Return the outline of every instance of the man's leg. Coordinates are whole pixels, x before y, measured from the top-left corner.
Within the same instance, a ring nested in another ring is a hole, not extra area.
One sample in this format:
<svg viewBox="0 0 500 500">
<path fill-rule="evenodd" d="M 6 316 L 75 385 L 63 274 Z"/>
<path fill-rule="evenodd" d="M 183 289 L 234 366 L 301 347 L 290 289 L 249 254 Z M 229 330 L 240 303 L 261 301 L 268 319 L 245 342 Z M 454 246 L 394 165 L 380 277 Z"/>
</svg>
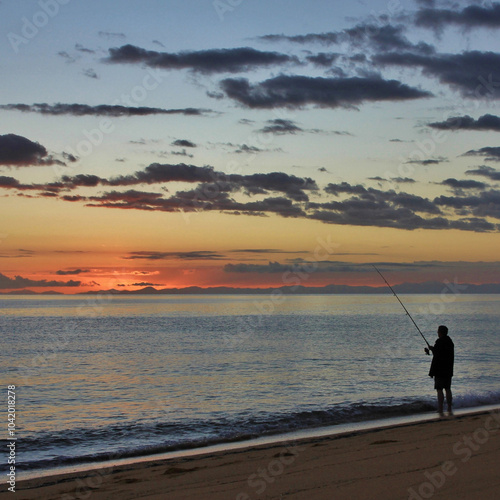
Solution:
<svg viewBox="0 0 500 500">
<path fill-rule="evenodd" d="M 444 397 L 443 390 L 441 389 L 437 389 L 438 410 L 439 415 L 442 416 L 443 416 L 443 409 Z"/>
<path fill-rule="evenodd" d="M 451 389 L 445 389 L 446 395 L 446 399 L 448 411 L 449 416 L 450 415 L 452 415 L 452 393 Z"/>
</svg>

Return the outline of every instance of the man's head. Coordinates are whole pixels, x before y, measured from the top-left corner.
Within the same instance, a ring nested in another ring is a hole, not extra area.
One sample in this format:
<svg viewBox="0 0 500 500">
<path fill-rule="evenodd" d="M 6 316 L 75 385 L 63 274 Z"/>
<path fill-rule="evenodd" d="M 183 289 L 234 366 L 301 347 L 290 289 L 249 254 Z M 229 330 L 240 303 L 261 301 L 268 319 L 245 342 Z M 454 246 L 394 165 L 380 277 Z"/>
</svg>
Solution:
<svg viewBox="0 0 500 500">
<path fill-rule="evenodd" d="M 442 337 L 447 335 L 448 333 L 448 329 L 446 326 L 442 325 L 440 325 L 437 332 L 439 337 Z"/>
</svg>

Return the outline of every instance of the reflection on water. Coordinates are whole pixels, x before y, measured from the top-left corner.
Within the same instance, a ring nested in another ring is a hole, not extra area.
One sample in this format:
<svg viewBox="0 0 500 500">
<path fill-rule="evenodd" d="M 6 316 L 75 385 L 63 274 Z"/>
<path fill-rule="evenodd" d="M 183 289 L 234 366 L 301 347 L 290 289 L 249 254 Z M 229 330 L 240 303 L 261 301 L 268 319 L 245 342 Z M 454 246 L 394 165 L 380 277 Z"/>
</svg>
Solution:
<svg viewBox="0 0 500 500">
<path fill-rule="evenodd" d="M 0 298 L 0 311 L 2 315 L 94 317 L 101 315 L 106 316 L 177 316 L 187 314 L 191 316 L 231 315 L 309 314 L 316 315 L 349 314 L 364 315 L 398 312 L 405 314 L 392 294 L 374 295 L 284 295 L 278 294 L 234 295 L 192 295 L 120 296 L 105 294 L 99 295 L 53 296 L 30 298 L 6 296 Z M 460 312 L 462 303 L 477 308 L 482 314 L 498 314 L 498 295 L 450 295 L 445 296 L 417 294 L 419 295 L 400 295 L 412 314 L 436 314 L 443 310 L 447 313 Z"/>
<path fill-rule="evenodd" d="M 386 404 L 424 399 L 434 401 L 432 382 L 427 375 L 430 359 L 423 354 L 423 340 L 392 295 L 356 295 L 286 296 L 278 303 L 267 296 L 191 296 L 109 297 L 102 301 L 80 297 L 6 298 L 0 300 L 0 362 L 3 385 L 18 385 L 19 429 L 25 437 L 73 430 L 72 439 L 90 446 L 99 446 L 88 437 L 96 428 L 111 433 L 108 442 L 98 435 L 101 448 L 127 442 L 144 421 L 167 427 L 155 428 L 162 438 L 172 441 L 227 432 L 228 422 L 266 422 L 263 428 L 274 425 L 283 416 L 338 408 L 343 411 L 351 404 Z M 499 296 L 461 296 L 443 305 L 437 296 L 415 295 L 401 297 L 431 343 L 435 341 L 437 324 L 447 324 L 456 346 L 455 396 L 458 402 L 487 395 L 500 387 Z M 49 446 L 41 439 L 36 446 Z"/>
</svg>

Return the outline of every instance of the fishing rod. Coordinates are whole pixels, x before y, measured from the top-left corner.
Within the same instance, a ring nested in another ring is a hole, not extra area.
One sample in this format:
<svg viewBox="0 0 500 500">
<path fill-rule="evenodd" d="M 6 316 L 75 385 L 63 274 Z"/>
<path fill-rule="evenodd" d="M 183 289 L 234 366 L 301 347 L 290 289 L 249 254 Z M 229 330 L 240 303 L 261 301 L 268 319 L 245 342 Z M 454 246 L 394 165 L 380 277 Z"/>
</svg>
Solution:
<svg viewBox="0 0 500 500">
<path fill-rule="evenodd" d="M 385 278 L 375 265 L 373 265 L 374 268 L 384 281 L 390 289 L 401 305 L 405 311 L 408 316 L 411 320 L 418 331 L 426 343 L 429 348 L 431 348 L 431 347 L 416 323 L 396 293 L 392 287 Z"/>
</svg>

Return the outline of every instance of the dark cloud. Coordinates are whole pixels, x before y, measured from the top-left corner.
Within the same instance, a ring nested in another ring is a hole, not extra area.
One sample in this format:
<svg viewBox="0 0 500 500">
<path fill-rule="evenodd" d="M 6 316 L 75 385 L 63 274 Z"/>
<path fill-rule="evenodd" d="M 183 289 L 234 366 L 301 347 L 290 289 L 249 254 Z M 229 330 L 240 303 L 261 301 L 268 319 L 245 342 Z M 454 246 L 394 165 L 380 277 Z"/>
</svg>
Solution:
<svg viewBox="0 0 500 500">
<path fill-rule="evenodd" d="M 12 177 L 8 176 L 0 176 L 0 186 L 1 188 L 10 189 L 20 189 L 20 185 L 21 187 L 23 185 L 16 179 Z"/>
<path fill-rule="evenodd" d="M 281 75 L 253 85 L 246 78 L 221 80 L 220 85 L 225 94 L 246 107 L 263 109 L 284 107 L 293 108 L 298 108 L 311 104 L 321 107 L 330 108 L 344 107 L 351 108 L 364 102 L 385 101 L 396 101 L 429 97 L 433 95 L 428 92 L 413 88 L 396 80 L 385 80 L 375 77 L 329 78 L 317 77 Z"/>
<path fill-rule="evenodd" d="M 97 79 L 99 78 L 96 72 L 92 68 L 88 68 L 88 69 L 83 70 L 83 75 L 93 79 Z"/>
<path fill-rule="evenodd" d="M 339 58 L 340 54 L 330 53 L 326 53 L 322 52 L 324 53 L 319 53 L 314 55 L 310 55 L 306 57 L 307 61 L 319 67 L 328 67 L 332 66 L 335 61 Z"/>
<path fill-rule="evenodd" d="M 127 176 L 120 176 L 107 180 L 94 175 L 79 175 L 71 177 L 62 176 L 62 186 L 69 188 L 80 186 L 86 186 L 90 187 L 99 185 L 112 186 L 127 186 L 141 184 L 152 184 L 172 182 L 202 183 L 206 185 L 198 191 L 198 196 L 205 198 L 209 197 L 203 193 L 219 192 L 235 192 L 243 190 L 247 195 L 265 194 L 271 191 L 283 193 L 295 200 L 307 200 L 308 198 L 304 191 L 314 191 L 318 189 L 316 182 L 310 178 L 301 178 L 281 172 L 273 172 L 265 174 L 255 174 L 245 175 L 235 174 L 229 175 L 216 171 L 210 166 L 199 167 L 192 165 L 180 164 L 174 165 L 154 163 L 150 165 L 143 170 Z"/>
<path fill-rule="evenodd" d="M 500 27 L 500 3 L 493 3 L 487 6 L 475 5 L 470 5 L 460 10 L 429 8 L 425 8 L 418 11 L 416 15 L 415 24 L 421 27 L 429 28 L 440 31 L 445 27 L 449 25 L 457 25 L 466 28 L 480 27 L 489 28 L 496 28 Z"/>
<path fill-rule="evenodd" d="M 397 25 L 387 24 L 379 25 L 371 23 L 361 23 L 351 28 L 337 32 L 311 33 L 304 35 L 297 35 L 289 36 L 282 34 L 273 34 L 260 37 L 260 40 L 271 42 L 279 42 L 284 41 L 301 44 L 302 45 L 314 43 L 319 43 L 325 45 L 335 45 L 346 43 L 358 48 L 367 46 L 366 47 L 380 51 L 397 50 L 407 50 L 415 47 L 404 35 L 405 28 L 401 25 Z M 423 43 L 419 48 L 423 50 L 427 47 Z M 321 55 L 319 59 L 319 64 L 322 64 Z"/>
<path fill-rule="evenodd" d="M 255 154 L 263 152 L 264 150 L 255 146 L 248 146 L 247 144 L 243 144 L 239 146 L 238 147 L 234 152 L 235 153 L 239 154 L 243 153 L 250 154 Z"/>
<path fill-rule="evenodd" d="M 478 232 L 487 232 L 498 231 L 500 226 L 479 218 L 463 218 L 459 220 L 450 220 L 444 217 L 423 218 L 408 209 L 385 207 L 381 207 L 376 204 L 361 204 L 343 203 L 333 209 L 323 210 L 319 209 L 307 217 L 326 223 L 342 225 L 369 226 L 384 227 L 407 230 L 424 229 L 442 230 L 447 229 L 454 229 Z"/>
<path fill-rule="evenodd" d="M 296 123 L 291 120 L 278 118 L 278 119 L 267 120 L 268 125 L 267 125 L 260 130 L 260 132 L 265 133 L 271 133 L 277 135 L 294 134 L 298 132 L 303 132 L 303 129 L 296 125 Z"/>
<path fill-rule="evenodd" d="M 56 54 L 64 59 L 65 59 L 66 63 L 70 64 L 76 62 L 77 60 L 77 58 L 73 56 L 71 56 L 68 52 L 64 51 L 61 51 Z"/>
<path fill-rule="evenodd" d="M 207 74 L 225 72 L 233 73 L 250 70 L 254 68 L 274 66 L 292 62 L 298 64 L 298 58 L 275 52 L 264 52 L 248 47 L 229 49 L 214 49 L 198 51 L 187 51 L 175 53 L 160 52 L 147 50 L 129 44 L 118 48 L 109 48 L 109 56 L 104 61 L 111 63 L 123 63 L 140 64 L 165 69 L 186 69 Z"/>
<path fill-rule="evenodd" d="M 284 41 L 302 44 L 315 43 L 321 43 L 327 45 L 341 43 L 341 32 L 326 32 L 324 33 L 312 33 L 304 35 L 294 35 L 274 34 L 270 34 L 259 37 L 260 40 L 271 42 L 279 42 Z"/>
<path fill-rule="evenodd" d="M 37 166 L 60 165 L 66 165 L 64 160 L 73 161 L 77 159 L 70 155 L 63 154 L 63 160 L 55 158 L 54 156 L 49 154 L 46 148 L 37 142 L 34 142 L 22 136 L 14 134 L 7 134 L 5 135 L 0 135 L 0 165 L 21 167 L 22 166 Z"/>
<path fill-rule="evenodd" d="M 75 269 L 73 270 L 57 270 L 55 274 L 63 276 L 70 275 L 77 275 L 90 272 L 90 270 L 86 269 Z"/>
<path fill-rule="evenodd" d="M 129 191 L 121 192 L 115 191 L 107 192 L 99 196 L 95 196 L 87 197 L 86 200 L 89 201 L 86 206 L 95 207 L 100 207 L 143 210 L 152 211 L 160 207 L 163 200 L 162 194 L 157 193 L 132 190 L 127 190 Z"/>
<path fill-rule="evenodd" d="M 71 280 L 67 282 L 56 281 L 38 280 L 33 280 L 19 276 L 15 276 L 14 278 L 10 278 L 0 273 L 0 289 L 22 289 L 28 287 L 32 288 L 37 287 L 77 287 L 81 286 L 81 282 Z"/>
<path fill-rule="evenodd" d="M 454 178 L 449 178 L 444 180 L 439 184 L 443 185 L 448 186 L 454 189 L 462 191 L 468 189 L 486 189 L 487 185 L 482 182 L 471 180 L 458 180 Z"/>
<path fill-rule="evenodd" d="M 216 252 L 210 251 L 173 252 L 167 252 L 145 251 L 139 251 L 135 252 L 131 252 L 128 256 L 122 258 L 126 260 L 170 260 L 174 259 L 187 260 L 216 260 L 225 259 L 224 255 Z"/>
<path fill-rule="evenodd" d="M 382 182 L 392 182 L 400 184 L 403 183 L 413 183 L 417 182 L 414 179 L 406 177 L 405 178 L 401 177 L 396 177 L 388 179 L 380 177 L 381 176 L 378 176 L 374 177 L 370 177 L 367 179 Z"/>
<path fill-rule="evenodd" d="M 478 167 L 474 169 L 466 170 L 466 174 L 486 177 L 494 181 L 500 181 L 500 171 L 488 166 L 483 166 Z"/>
<path fill-rule="evenodd" d="M 477 150 L 471 150 L 465 153 L 463 156 L 478 156 L 485 157 L 485 161 L 500 161 L 500 147 L 484 147 Z"/>
<path fill-rule="evenodd" d="M 141 287 L 156 286 L 164 286 L 164 284 L 153 283 L 149 282 L 137 282 L 139 283 L 134 283 L 130 285 L 124 285 L 127 286 Z"/>
<path fill-rule="evenodd" d="M 436 165 L 440 164 L 444 162 L 448 162 L 448 159 L 444 158 L 440 157 L 442 158 L 433 159 L 417 160 L 410 160 L 405 163 L 410 164 L 417 164 L 425 166 L 430 165 Z"/>
<path fill-rule="evenodd" d="M 442 83 L 446 84 L 459 91 L 463 96 L 476 98 L 487 97 L 496 99 L 500 98 L 500 71 L 500 54 L 492 52 L 468 51 L 460 54 L 418 54 L 410 52 L 404 52 L 382 53 L 374 56 L 373 61 L 381 66 L 390 65 L 415 68 L 422 68 L 423 73 L 429 76 L 436 77 Z"/>
<path fill-rule="evenodd" d="M 399 183 L 415 183 L 416 181 L 414 179 L 406 177 L 405 178 L 401 177 L 395 177 L 390 179 L 392 182 Z"/>
<path fill-rule="evenodd" d="M 485 114 L 477 119 L 477 120 L 468 115 L 463 116 L 451 117 L 442 122 L 437 122 L 429 123 L 428 126 L 435 129 L 455 131 L 456 130 L 466 130 L 489 131 L 500 131 L 500 117 L 489 114 Z"/>
<path fill-rule="evenodd" d="M 443 196 L 437 197 L 434 201 L 437 205 L 451 207 L 457 210 L 460 214 L 477 218 L 492 217 L 490 218 L 500 219 L 500 191 L 492 189 L 469 196 Z M 488 224 L 483 218 L 483 224 Z"/>
<path fill-rule="evenodd" d="M 448 179 L 442 185 L 453 188 L 455 196 L 441 197 L 431 200 L 420 196 L 391 189 L 386 191 L 345 182 L 328 184 L 321 193 L 315 181 L 307 177 L 303 178 L 281 172 L 246 174 L 224 174 L 209 166 L 200 167 L 182 164 L 173 165 L 156 163 L 132 174 L 105 179 L 95 175 L 83 174 L 62 177 L 59 181 L 43 185 L 29 185 L 27 189 L 40 189 L 38 196 L 60 197 L 61 200 L 84 203 L 90 207 L 169 212 L 187 212 L 212 211 L 236 215 L 268 216 L 273 215 L 316 220 L 326 223 L 346 225 L 384 227 L 409 230 L 416 229 L 456 229 L 480 232 L 487 231 L 498 231 L 500 226 L 491 222 L 486 218 L 496 218 L 500 213 L 496 191 L 490 190 L 488 195 L 483 194 L 472 197 L 464 190 L 481 189 L 481 183 Z M 103 186 L 126 187 L 141 185 L 165 184 L 169 182 L 182 182 L 196 185 L 191 189 L 167 194 L 165 186 L 158 193 L 134 189 L 108 191 L 92 196 L 70 195 L 66 192 L 79 188 L 94 188 Z M 148 252 L 135 254 L 129 258 L 142 258 L 151 260 L 172 257 L 173 253 Z M 0 187 L 23 190 L 23 186 L 14 179 L 0 176 Z M 485 166 L 466 173 L 486 176 L 492 179 L 497 172 Z M 412 182 L 412 179 L 391 179 L 392 182 Z M 311 195 L 317 196 L 314 201 L 310 200 Z"/>
<path fill-rule="evenodd" d="M 392 190 L 384 191 L 372 188 L 366 188 L 361 185 L 351 185 L 345 182 L 338 184 L 328 184 L 324 191 L 337 197 L 341 194 L 356 195 L 348 199 L 338 202 L 329 202 L 321 204 L 311 204 L 312 208 L 323 208 L 341 211 L 345 209 L 349 210 L 353 213 L 358 210 L 361 215 L 364 211 L 377 210 L 388 212 L 402 210 L 411 210 L 417 212 L 422 212 L 432 214 L 439 214 L 442 212 L 429 200 L 419 196 L 402 192 L 397 192 Z"/>
<path fill-rule="evenodd" d="M 404 36 L 405 27 L 401 25 L 397 26 L 389 24 L 381 26 L 368 23 L 364 23 L 353 27 L 344 31 L 344 39 L 358 47 L 365 45 L 372 47 L 379 51 L 402 50 L 413 48 L 413 44 Z"/>
<path fill-rule="evenodd" d="M 309 203 L 307 217 L 327 223 L 363 226 L 389 227 L 410 230 L 419 228 L 424 229 L 456 229 L 480 232 L 485 231 L 498 231 L 500 226 L 487 221 L 484 217 L 493 216 L 494 210 L 484 210 L 482 216 L 480 211 L 459 211 L 451 218 L 447 218 L 440 207 L 453 208 L 452 206 L 436 199 L 432 201 L 409 193 L 391 191 L 383 191 L 358 185 L 352 185 L 344 182 L 339 184 L 329 184 L 325 191 L 336 196 L 343 194 L 351 195 L 348 199 L 318 203 Z M 418 213 L 427 214 L 427 217 L 421 217 Z M 456 214 L 461 217 L 457 221 Z"/>
<path fill-rule="evenodd" d="M 9 134 L 5 135 L 0 135 L 0 165 L 14 165 L 19 166 L 38 165 L 43 164 L 48 155 L 48 153 L 45 147 L 24 137 L 13 134 Z"/>
<path fill-rule="evenodd" d="M 194 142 L 184 139 L 179 139 L 172 142 L 172 146 L 177 146 L 187 148 L 196 148 L 197 146 Z"/>
<path fill-rule="evenodd" d="M 108 116 L 112 117 L 133 116 L 162 115 L 176 115 L 199 116 L 212 113 L 209 109 L 195 108 L 169 109 L 144 107 L 131 107 L 119 105 L 100 105 L 92 106 L 84 104 L 69 104 L 57 103 L 53 105 L 45 103 L 36 103 L 31 105 L 23 104 L 14 104 L 0 105 L 0 109 L 5 110 L 14 110 L 24 112 L 29 112 L 55 116 L 63 115 L 80 116 Z"/>
<path fill-rule="evenodd" d="M 75 50 L 76 50 L 83 53 L 94 54 L 96 53 L 96 51 L 85 47 L 80 44 L 75 44 Z"/>
<path fill-rule="evenodd" d="M 269 261 L 267 264 L 229 263 L 224 266 L 224 272 L 231 273 L 264 273 L 268 274 L 283 273 L 305 273 L 309 274 L 316 273 L 325 273 L 329 272 L 342 273 L 346 272 L 353 273 L 374 273 L 373 264 L 369 263 L 365 263 L 353 264 L 352 262 L 338 261 L 310 261 L 299 258 L 297 258 L 288 263 L 284 263 Z M 383 263 L 375 263 L 386 271 L 391 268 L 394 270 L 418 271 L 423 266 L 418 263 L 393 263 L 385 262 Z M 338 255 L 378 255 L 364 253 L 358 254 L 344 253 Z M 428 266 L 432 268 L 432 263 Z"/>
<path fill-rule="evenodd" d="M 307 191 L 317 191 L 318 187 L 314 179 L 299 177 L 280 172 L 273 172 L 265 174 L 251 174 L 247 175 L 235 174 L 230 175 L 216 171 L 210 166 L 199 167 L 194 165 L 179 164 L 173 165 L 155 163 L 133 174 L 106 179 L 93 174 L 80 174 L 73 176 L 62 176 L 60 181 L 42 185 L 21 185 L 14 177 L 0 177 L 0 187 L 11 189 L 33 189 L 42 190 L 52 196 L 56 196 L 58 192 L 74 190 L 79 187 L 122 186 L 161 184 L 171 182 L 200 183 L 195 190 L 183 193 L 185 204 L 197 199 L 205 200 L 213 198 L 215 193 L 241 192 L 249 196 L 274 192 L 281 193 L 296 201 L 308 201 Z M 64 196 L 65 201 L 96 201 L 107 206 L 123 204 L 123 208 L 133 208 L 152 209 L 156 207 L 166 210 L 175 210 L 181 201 L 174 198 L 170 200 L 161 199 L 162 194 L 130 190 L 125 193 L 111 192 L 99 197 Z M 238 210 L 232 205 L 228 210 Z"/>
<path fill-rule="evenodd" d="M 114 191 L 97 197 L 90 197 L 87 206 L 99 207 L 171 212 L 217 211 L 239 215 L 252 215 L 263 216 L 274 213 L 286 217 L 302 217 L 306 215 L 301 207 L 288 198 L 282 197 L 269 197 L 259 201 L 241 202 L 232 199 L 227 192 L 230 186 L 226 188 L 221 184 L 220 188 L 217 184 L 210 184 L 188 191 L 180 191 L 168 198 L 163 198 L 162 194 L 142 192 L 131 190 L 124 193 Z M 289 188 L 290 196 L 297 198 L 307 198 L 303 191 L 296 192 Z M 254 190 L 259 192 L 265 191 L 260 188 Z M 280 187 L 281 191 L 285 187 Z"/>
<path fill-rule="evenodd" d="M 171 151 L 170 154 L 176 156 L 181 156 L 185 157 L 192 158 L 195 156 L 192 154 L 187 153 L 186 149 L 181 150 L 183 151 Z M 164 155 L 159 155 L 162 156 Z"/>
</svg>

